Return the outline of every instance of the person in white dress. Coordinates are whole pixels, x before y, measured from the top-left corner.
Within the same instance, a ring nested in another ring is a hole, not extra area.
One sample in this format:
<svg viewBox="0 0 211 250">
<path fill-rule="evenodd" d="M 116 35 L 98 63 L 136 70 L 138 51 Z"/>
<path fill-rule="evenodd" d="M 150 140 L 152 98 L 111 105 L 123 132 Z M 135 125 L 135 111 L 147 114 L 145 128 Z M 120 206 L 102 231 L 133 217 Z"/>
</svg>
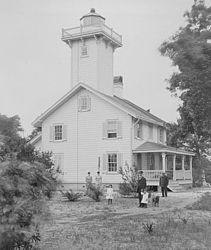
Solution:
<svg viewBox="0 0 211 250">
<path fill-rule="evenodd" d="M 141 203 L 141 207 L 147 208 L 148 201 L 149 195 L 149 194 L 145 189 L 143 193 L 142 192 L 143 197 Z"/>
<path fill-rule="evenodd" d="M 111 184 L 107 189 L 106 196 L 107 201 L 108 199 L 108 205 L 111 204 L 112 204 L 113 196 L 113 188 Z"/>
</svg>

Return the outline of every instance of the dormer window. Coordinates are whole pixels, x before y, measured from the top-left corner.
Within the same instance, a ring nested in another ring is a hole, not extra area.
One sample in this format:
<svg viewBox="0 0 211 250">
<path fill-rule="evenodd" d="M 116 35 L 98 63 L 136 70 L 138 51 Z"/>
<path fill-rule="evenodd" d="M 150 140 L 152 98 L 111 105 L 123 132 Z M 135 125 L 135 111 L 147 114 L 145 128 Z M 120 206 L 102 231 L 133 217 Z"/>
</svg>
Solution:
<svg viewBox="0 0 211 250">
<path fill-rule="evenodd" d="M 81 57 L 87 57 L 88 55 L 88 47 L 86 45 L 82 45 L 84 46 L 81 46 Z"/>
<path fill-rule="evenodd" d="M 79 105 L 78 110 L 82 112 L 85 111 L 90 111 L 91 109 L 91 99 L 89 95 L 81 95 L 79 98 Z"/>
</svg>

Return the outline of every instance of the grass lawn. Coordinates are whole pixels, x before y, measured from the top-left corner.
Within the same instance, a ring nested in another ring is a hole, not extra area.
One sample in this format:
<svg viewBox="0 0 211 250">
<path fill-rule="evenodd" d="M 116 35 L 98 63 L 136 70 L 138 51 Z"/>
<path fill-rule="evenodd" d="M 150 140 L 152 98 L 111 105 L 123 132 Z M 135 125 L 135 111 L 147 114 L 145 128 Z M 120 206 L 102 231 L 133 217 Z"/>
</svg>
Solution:
<svg viewBox="0 0 211 250">
<path fill-rule="evenodd" d="M 40 248 L 44 250 L 56 249 L 60 250 L 81 249 L 122 249 L 153 249 L 170 249 L 174 250 L 187 249 L 193 249 L 197 250 L 204 249 L 211 249 L 211 212 L 206 209 L 211 207 L 211 195 L 208 193 L 201 197 L 201 194 L 189 192 L 178 194 L 170 193 L 168 198 L 160 198 L 160 207 L 154 208 L 150 206 L 147 208 L 138 208 L 138 203 L 137 199 L 131 198 L 116 198 L 113 204 L 108 206 L 105 198 L 100 202 L 96 202 L 87 197 L 84 197 L 78 201 L 74 202 L 65 202 L 59 194 L 54 197 L 54 199 L 48 202 L 50 213 L 46 216 L 41 229 L 42 242 L 41 240 Z M 205 203 L 205 206 L 200 205 Z"/>
</svg>

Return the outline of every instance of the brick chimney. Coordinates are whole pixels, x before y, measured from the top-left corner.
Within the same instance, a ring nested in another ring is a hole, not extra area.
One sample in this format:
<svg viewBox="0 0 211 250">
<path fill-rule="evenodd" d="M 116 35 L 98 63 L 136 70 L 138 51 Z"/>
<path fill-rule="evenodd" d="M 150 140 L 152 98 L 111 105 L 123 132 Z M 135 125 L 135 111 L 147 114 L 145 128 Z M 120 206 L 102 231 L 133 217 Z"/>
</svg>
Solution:
<svg viewBox="0 0 211 250">
<path fill-rule="evenodd" d="M 121 76 L 114 76 L 113 83 L 113 92 L 114 96 L 116 96 L 120 98 L 123 98 L 123 77 Z"/>
</svg>

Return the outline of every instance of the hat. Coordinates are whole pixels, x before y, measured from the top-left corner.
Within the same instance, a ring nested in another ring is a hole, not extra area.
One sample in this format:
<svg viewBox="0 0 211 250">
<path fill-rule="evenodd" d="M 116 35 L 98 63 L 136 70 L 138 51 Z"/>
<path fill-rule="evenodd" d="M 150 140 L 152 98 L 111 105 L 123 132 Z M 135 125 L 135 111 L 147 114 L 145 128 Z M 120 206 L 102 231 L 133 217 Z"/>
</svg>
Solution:
<svg viewBox="0 0 211 250">
<path fill-rule="evenodd" d="M 141 171 L 139 171 L 140 174 L 144 174 L 143 173 L 142 169 Z"/>
</svg>

